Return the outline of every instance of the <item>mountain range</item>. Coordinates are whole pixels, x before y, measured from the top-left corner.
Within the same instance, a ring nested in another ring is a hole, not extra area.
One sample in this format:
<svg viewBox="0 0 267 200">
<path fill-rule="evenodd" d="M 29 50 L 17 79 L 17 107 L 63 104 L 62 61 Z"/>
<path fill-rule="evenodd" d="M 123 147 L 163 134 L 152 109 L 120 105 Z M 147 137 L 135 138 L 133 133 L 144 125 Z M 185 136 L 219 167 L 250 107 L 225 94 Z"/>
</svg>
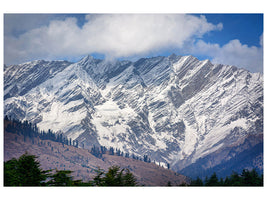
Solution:
<svg viewBox="0 0 267 200">
<path fill-rule="evenodd" d="M 127 153 L 140 156 L 147 155 L 156 162 L 169 163 L 172 169 L 194 178 L 198 176 L 203 177 L 217 170 L 220 176 L 224 176 L 233 170 L 239 171 L 245 168 L 255 168 L 262 172 L 263 168 L 263 75 L 259 73 L 252 73 L 244 69 L 222 64 L 214 64 L 207 60 L 201 61 L 192 56 L 178 56 L 174 54 L 167 57 L 142 58 L 137 61 L 113 60 L 106 60 L 96 59 L 89 55 L 76 63 L 71 63 L 67 61 L 47 61 L 39 60 L 16 65 L 4 66 L 4 114 L 16 119 L 29 121 L 37 124 L 38 128 L 46 131 L 50 129 L 58 133 L 63 133 L 66 137 L 79 141 L 79 147 L 90 149 L 93 145 L 111 147 L 120 149 Z"/>
</svg>

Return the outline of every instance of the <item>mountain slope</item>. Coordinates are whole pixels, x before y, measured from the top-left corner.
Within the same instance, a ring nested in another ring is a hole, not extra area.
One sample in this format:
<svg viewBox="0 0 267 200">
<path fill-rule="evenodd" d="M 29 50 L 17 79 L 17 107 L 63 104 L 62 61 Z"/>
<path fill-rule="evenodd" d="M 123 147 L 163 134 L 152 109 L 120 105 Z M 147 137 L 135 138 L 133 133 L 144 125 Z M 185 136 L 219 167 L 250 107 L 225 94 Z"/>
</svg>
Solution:
<svg viewBox="0 0 267 200">
<path fill-rule="evenodd" d="M 125 152 L 142 155 L 147 154 L 153 159 L 162 162 L 169 162 L 174 170 L 181 170 L 212 154 L 224 149 L 242 145 L 247 137 L 256 137 L 263 132 L 263 76 L 258 73 L 251 73 L 243 69 L 239 69 L 235 67 L 211 63 L 207 60 L 201 61 L 191 56 L 180 56 L 172 55 L 168 57 L 143 58 L 135 62 L 125 61 L 108 61 L 95 59 L 91 56 L 87 56 L 79 62 L 67 66 L 53 76 L 38 84 L 31 84 L 30 89 L 24 94 L 19 87 L 11 96 L 9 90 L 5 89 L 5 114 L 24 120 L 28 120 L 37 124 L 39 128 L 45 130 L 49 128 L 55 131 L 62 131 L 68 137 L 79 140 L 80 147 L 89 148 L 94 145 L 110 146 L 121 149 Z M 228 158 L 222 156 L 220 160 L 210 164 L 209 168 L 226 162 Z M 7 66 L 4 73 L 6 77 L 12 77 L 12 66 Z M 21 82 L 21 88 L 27 87 L 23 85 L 29 84 L 26 80 Z M 27 74 L 27 70 L 21 70 L 20 75 Z M 5 88 L 9 83 L 5 77 Z M 32 63 L 21 65 L 25 68 Z M 18 81 L 14 76 L 13 85 Z"/>
<path fill-rule="evenodd" d="M 179 185 L 183 183 L 189 183 L 189 178 L 159 166 L 153 163 L 148 163 L 130 158 L 105 154 L 104 153 L 102 158 L 98 158 L 94 156 L 85 149 L 78 148 L 49 140 L 42 140 L 38 137 L 32 138 L 26 137 L 25 139 L 22 135 L 4 131 L 4 161 L 7 161 L 13 158 L 18 158 L 26 152 L 33 155 L 36 155 L 42 169 L 47 170 L 53 169 L 62 170 L 69 170 L 73 171 L 72 176 L 76 179 L 80 179 L 84 181 L 92 180 L 96 175 L 96 170 L 100 168 L 106 171 L 112 166 L 120 166 L 121 169 L 126 168 L 137 178 L 138 185 L 153 186 L 167 186 L 169 181 L 170 181 L 172 185 Z M 5 120 L 5 128 L 7 124 Z"/>
<path fill-rule="evenodd" d="M 25 94 L 33 88 L 40 84 L 46 80 L 51 78 L 53 77 L 59 72 L 63 70 L 69 65 L 72 63 L 65 61 L 54 61 L 50 62 L 41 60 L 37 60 L 37 61 L 30 62 L 18 65 L 6 66 L 4 68 L 4 74 L 5 72 L 4 81 L 5 83 L 4 88 L 5 94 L 4 98 L 6 99 L 11 97 L 13 96 L 20 95 L 20 96 Z"/>
</svg>

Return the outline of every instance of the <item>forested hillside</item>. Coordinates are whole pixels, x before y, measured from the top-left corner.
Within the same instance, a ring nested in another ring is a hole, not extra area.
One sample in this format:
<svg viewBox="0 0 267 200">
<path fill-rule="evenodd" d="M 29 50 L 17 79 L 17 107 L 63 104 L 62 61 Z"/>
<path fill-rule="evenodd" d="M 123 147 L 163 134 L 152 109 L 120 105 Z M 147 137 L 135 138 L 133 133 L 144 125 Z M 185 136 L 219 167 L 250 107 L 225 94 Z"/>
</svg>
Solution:
<svg viewBox="0 0 267 200">
<path fill-rule="evenodd" d="M 38 162 L 43 170 L 59 170 L 72 171 L 73 180 L 80 180 L 87 182 L 93 179 L 97 174 L 97 170 L 100 168 L 104 170 L 104 172 L 108 172 L 109 168 L 113 166 L 118 166 L 122 169 L 128 169 L 136 177 L 138 185 L 155 186 L 166 186 L 169 182 L 173 185 L 179 185 L 183 183 L 189 183 L 189 178 L 174 172 L 159 165 L 149 161 L 149 159 L 145 154 L 143 158 L 131 155 L 128 155 L 117 149 L 102 147 L 95 147 L 93 146 L 91 150 L 79 148 L 77 148 L 75 141 L 70 141 L 60 135 L 62 134 L 56 134 L 51 131 L 46 132 L 38 130 L 36 126 L 27 122 L 22 122 L 15 120 L 10 120 L 6 117 L 4 121 L 4 161 L 11 160 L 13 157 L 17 159 L 26 152 L 37 157 Z M 145 162 L 140 160 L 145 160 Z"/>
<path fill-rule="evenodd" d="M 24 153 L 18 160 L 14 158 L 4 163 L 4 186 L 137 186 L 136 178 L 133 175 L 128 169 L 121 169 L 117 166 L 113 166 L 109 168 L 108 172 L 106 173 L 100 168 L 96 171 L 97 173 L 93 180 L 86 182 L 81 181 L 83 180 L 73 180 L 73 177 L 71 175 L 72 171 L 68 170 L 44 170 L 40 168 L 40 163 L 36 159 L 37 157 L 33 155 L 28 155 L 28 153 Z"/>
</svg>

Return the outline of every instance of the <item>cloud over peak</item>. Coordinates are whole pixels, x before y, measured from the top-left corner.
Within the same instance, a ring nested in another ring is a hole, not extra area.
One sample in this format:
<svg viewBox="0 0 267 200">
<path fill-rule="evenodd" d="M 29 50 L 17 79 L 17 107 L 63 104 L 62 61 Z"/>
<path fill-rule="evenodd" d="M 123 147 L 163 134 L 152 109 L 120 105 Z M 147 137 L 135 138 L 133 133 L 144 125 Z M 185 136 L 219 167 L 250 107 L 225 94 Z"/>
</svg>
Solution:
<svg viewBox="0 0 267 200">
<path fill-rule="evenodd" d="M 214 63 L 223 64 L 233 65 L 244 68 L 248 69 L 253 72 L 262 72 L 263 68 L 263 47 L 249 46 L 245 44 L 243 44 L 237 39 L 229 41 L 226 45 L 221 46 L 218 44 L 213 44 L 207 43 L 201 40 L 200 40 L 195 44 L 193 50 L 190 52 L 201 55 L 207 55 L 212 58 L 212 62 Z M 262 41 L 260 41 L 260 44 L 262 44 Z M 261 37 L 260 40 L 262 40 Z"/>
<path fill-rule="evenodd" d="M 259 46 L 250 46 L 241 43 L 238 38 L 234 38 L 228 41 L 224 44 L 220 43 L 209 43 L 209 36 L 221 35 L 217 38 L 220 42 L 224 26 L 220 21 L 216 24 L 208 22 L 207 18 L 203 15 L 175 14 L 94 14 L 82 15 L 76 14 L 72 15 L 26 14 L 6 14 L 5 19 L 4 50 L 4 60 L 5 64 L 16 64 L 32 60 L 41 59 L 55 60 L 58 59 L 64 59 L 76 61 L 85 55 L 97 53 L 104 56 L 108 59 L 121 58 L 130 59 L 158 55 L 167 55 L 163 53 L 189 54 L 206 59 L 210 58 L 212 62 L 217 63 L 233 65 L 240 67 L 246 68 L 253 72 L 263 72 L 263 34 L 259 39 Z"/>
<path fill-rule="evenodd" d="M 44 25 L 34 29 L 29 30 L 22 34 L 16 37 L 11 34 L 5 35 L 5 45 L 4 49 L 5 57 L 5 63 L 10 64 L 28 60 L 41 58 L 48 59 L 54 59 L 60 57 L 73 57 L 93 53 L 100 53 L 110 57 L 129 57 L 139 55 L 147 55 L 151 53 L 159 51 L 160 49 L 175 48 L 182 48 L 185 42 L 194 38 L 200 38 L 208 32 L 222 29 L 222 23 L 214 24 L 207 22 L 205 16 L 196 16 L 183 14 L 98 14 L 94 15 L 86 15 L 83 26 L 78 26 L 76 17 L 68 17 L 63 20 L 51 20 L 48 25 Z"/>
</svg>

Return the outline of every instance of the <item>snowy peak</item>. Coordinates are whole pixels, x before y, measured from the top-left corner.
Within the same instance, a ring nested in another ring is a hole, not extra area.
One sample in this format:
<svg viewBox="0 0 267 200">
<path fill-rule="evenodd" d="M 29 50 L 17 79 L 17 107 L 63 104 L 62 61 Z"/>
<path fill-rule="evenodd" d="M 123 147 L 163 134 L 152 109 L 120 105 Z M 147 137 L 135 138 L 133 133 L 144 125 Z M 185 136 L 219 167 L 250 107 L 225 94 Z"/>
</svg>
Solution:
<svg viewBox="0 0 267 200">
<path fill-rule="evenodd" d="M 20 95 L 20 96 L 25 94 L 33 88 L 37 86 L 48 79 L 50 79 L 70 65 L 72 63 L 65 61 L 48 61 L 39 60 L 16 65 L 5 66 L 4 71 L 4 98 L 6 99 L 15 96 Z"/>
<path fill-rule="evenodd" d="M 174 54 L 167 57 L 142 58 L 135 62 L 127 61 L 109 61 L 94 59 L 91 55 L 84 57 L 81 61 L 72 64 L 64 61 L 36 61 L 16 66 L 5 67 L 5 85 L 5 114 L 22 120 L 26 119 L 37 124 L 40 129 L 45 129 L 49 128 L 55 131 L 63 131 L 66 136 L 79 141 L 80 147 L 89 148 L 94 145 L 111 146 L 127 152 L 142 156 L 146 154 L 158 162 L 169 162 L 174 169 L 181 170 L 190 166 L 201 159 L 237 145 L 242 145 L 248 136 L 263 134 L 263 78 L 261 74 L 254 74 L 236 67 L 219 64 L 214 65 L 208 60 L 201 61 L 192 56 L 178 56 Z M 222 155 L 221 160 L 205 165 L 212 167 L 226 159 L 230 160 L 230 156 Z"/>
</svg>

